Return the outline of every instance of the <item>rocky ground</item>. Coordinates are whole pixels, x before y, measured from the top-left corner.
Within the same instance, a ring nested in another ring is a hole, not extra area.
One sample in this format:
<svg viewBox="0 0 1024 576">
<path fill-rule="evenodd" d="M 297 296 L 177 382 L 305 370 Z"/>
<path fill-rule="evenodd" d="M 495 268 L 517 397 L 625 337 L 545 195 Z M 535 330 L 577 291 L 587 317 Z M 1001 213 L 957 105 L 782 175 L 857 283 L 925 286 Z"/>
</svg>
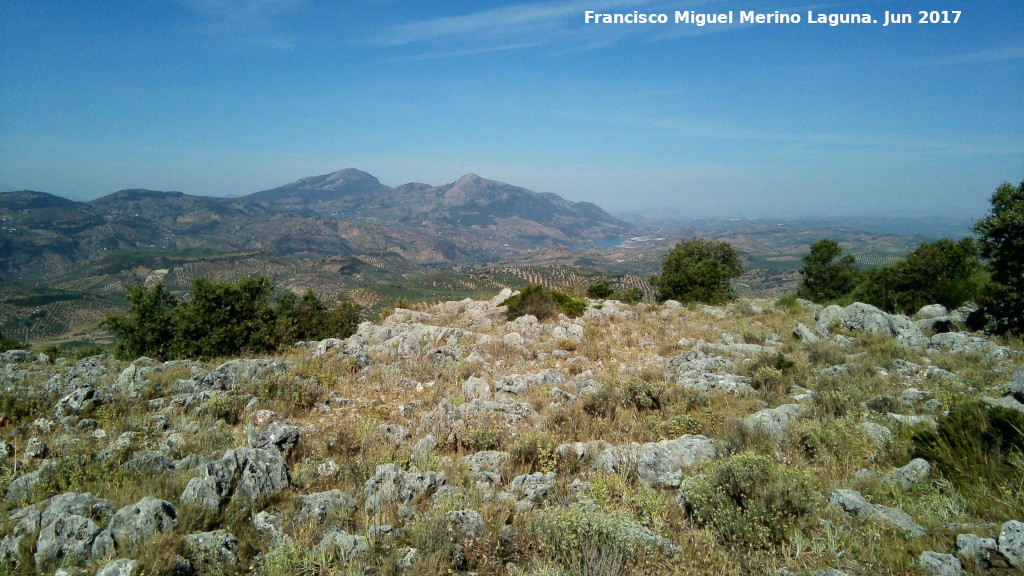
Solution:
<svg viewBox="0 0 1024 576">
<path fill-rule="evenodd" d="M 379 323 L 364 323 L 350 339 L 302 343 L 280 357 L 158 362 L 143 357 L 127 364 L 102 355 L 73 362 L 19 350 L 3 354 L 0 573 L 130 574 L 704 574 L 1019 574 L 1024 562 L 1024 467 L 1018 455 L 1010 464 L 1014 473 L 966 484 L 914 453 L 914 434 L 935 429 L 950 408 L 972 400 L 1024 412 L 1024 378 L 1019 341 L 997 341 L 961 330 L 971 309 L 925 308 L 912 319 L 862 305 L 821 308 L 805 302 L 738 301 L 724 308 L 592 301 L 582 318 L 542 323 L 530 316 L 505 321 L 504 292 L 489 301 L 446 302 L 415 310 L 399 309 Z"/>
</svg>

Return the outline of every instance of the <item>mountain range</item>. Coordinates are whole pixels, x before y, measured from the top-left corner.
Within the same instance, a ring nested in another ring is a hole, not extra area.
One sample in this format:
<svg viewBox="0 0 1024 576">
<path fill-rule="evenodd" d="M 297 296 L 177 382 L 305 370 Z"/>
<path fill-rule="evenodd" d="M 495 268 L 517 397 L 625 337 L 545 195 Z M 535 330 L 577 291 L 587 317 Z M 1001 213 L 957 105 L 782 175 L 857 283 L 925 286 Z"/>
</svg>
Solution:
<svg viewBox="0 0 1024 576">
<path fill-rule="evenodd" d="M 631 227 L 590 203 L 568 201 L 554 194 L 544 194 L 470 174 L 442 187 L 413 183 L 391 188 L 365 172 L 351 168 L 324 175 L 305 178 L 284 186 L 236 198 L 209 197 L 139 189 L 124 190 L 87 202 L 77 202 L 42 192 L 24 191 L 0 193 L 0 275 L 33 276 L 42 270 L 84 260 L 105 258 L 124 250 L 156 250 L 198 253 L 256 251 L 299 257 L 394 253 L 419 264 L 486 263 L 514 251 L 575 245 L 627 234 Z"/>
</svg>

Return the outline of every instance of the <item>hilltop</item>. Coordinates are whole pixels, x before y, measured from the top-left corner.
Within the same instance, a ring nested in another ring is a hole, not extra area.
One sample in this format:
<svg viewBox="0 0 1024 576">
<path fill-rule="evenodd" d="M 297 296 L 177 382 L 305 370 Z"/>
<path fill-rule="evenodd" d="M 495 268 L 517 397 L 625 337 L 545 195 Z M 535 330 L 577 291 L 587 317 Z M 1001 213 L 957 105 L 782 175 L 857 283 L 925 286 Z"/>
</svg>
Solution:
<svg viewBox="0 0 1024 576">
<path fill-rule="evenodd" d="M 579 318 L 506 318 L 506 290 L 490 299 L 445 302 L 394 311 L 380 322 L 364 322 L 352 337 L 300 343 L 276 357 L 160 362 L 145 358 L 123 363 L 107 355 L 67 361 L 19 351 L 3 354 L 1 490 L 8 521 L 2 525 L 0 560 L 26 571 L 84 566 L 89 574 L 350 574 L 354 573 L 527 575 L 610 574 L 962 574 L 1015 574 L 1024 560 L 1024 495 L 1018 483 L 1021 447 L 1011 428 L 1024 423 L 1024 377 L 1020 345 L 961 331 L 970 307 L 950 311 L 930 305 L 912 318 L 890 315 L 863 304 L 822 308 L 806 302 L 741 300 L 725 306 L 628 305 L 612 300 L 590 300 Z M 961 443 L 964 432 L 1001 441 Z"/>
</svg>

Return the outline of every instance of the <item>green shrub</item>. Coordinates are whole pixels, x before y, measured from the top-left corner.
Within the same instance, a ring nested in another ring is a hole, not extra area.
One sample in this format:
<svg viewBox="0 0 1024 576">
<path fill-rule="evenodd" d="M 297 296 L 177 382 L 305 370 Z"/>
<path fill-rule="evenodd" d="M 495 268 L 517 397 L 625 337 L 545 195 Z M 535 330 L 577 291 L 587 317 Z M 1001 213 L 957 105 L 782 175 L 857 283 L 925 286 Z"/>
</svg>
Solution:
<svg viewBox="0 0 1024 576">
<path fill-rule="evenodd" d="M 786 543 L 788 536 L 814 509 L 815 497 L 807 477 L 801 473 L 790 469 L 767 456 L 746 452 L 716 463 L 708 472 L 701 474 L 686 482 L 683 489 L 687 505 L 698 522 L 713 529 L 722 543 L 757 548 L 766 548 Z"/>
<path fill-rule="evenodd" d="M 536 548 L 539 555 L 556 563 L 574 575 L 595 576 L 611 576 L 641 573 L 658 554 L 657 545 L 651 541 L 649 532 L 623 512 L 603 510 L 580 504 L 574 504 L 567 508 L 550 508 L 537 513 L 523 531 L 526 540 Z"/>
<path fill-rule="evenodd" d="M 658 301 L 673 299 L 683 302 L 702 302 L 712 304 L 724 303 L 732 297 L 730 282 L 741 275 L 743 270 L 742 260 L 732 245 L 727 242 L 719 242 L 706 239 L 693 239 L 677 243 L 670 252 L 663 257 L 660 276 L 651 278 L 651 283 L 658 289 Z"/>
<path fill-rule="evenodd" d="M 289 292 L 279 294 L 276 298 L 276 328 L 275 341 L 282 346 L 288 346 L 298 341 L 309 340 L 321 340 L 329 337 L 346 338 L 356 332 L 361 314 L 361 307 L 356 303 L 346 300 L 340 300 L 329 306 L 323 302 L 312 291 L 308 291 L 300 298 Z"/>
<path fill-rule="evenodd" d="M 643 292 L 637 287 L 630 288 L 618 291 L 613 294 L 613 298 L 627 304 L 634 304 L 643 300 Z"/>
<path fill-rule="evenodd" d="M 614 289 L 608 279 L 602 278 L 591 283 L 586 289 L 587 296 L 598 299 L 606 299 L 612 296 Z"/>
<path fill-rule="evenodd" d="M 9 350 L 25 349 L 26 347 L 25 343 L 12 339 L 4 337 L 2 330 L 0 328 L 0 352 L 5 352 Z"/>
<path fill-rule="evenodd" d="M 521 289 L 519 293 L 503 301 L 500 305 L 509 307 L 505 316 L 510 320 L 526 315 L 532 315 L 543 321 L 556 316 L 561 313 L 574 318 L 582 315 L 586 308 L 586 304 L 560 292 L 546 289 L 539 285 L 527 285 Z"/>
<path fill-rule="evenodd" d="M 598 416 L 613 417 L 618 408 L 629 408 L 642 411 L 659 409 L 664 405 L 668 389 L 664 381 L 651 382 L 638 378 L 631 378 L 626 380 L 603 385 L 594 393 L 586 396 L 583 400 L 582 408 L 588 414 Z"/>
<path fill-rule="evenodd" d="M 510 456 L 514 461 L 531 466 L 531 471 L 538 471 L 546 473 L 556 471 L 558 460 L 556 450 L 558 443 L 551 435 L 538 431 L 528 431 L 515 441 L 510 449 Z"/>
<path fill-rule="evenodd" d="M 619 383 L 619 387 L 622 403 L 638 410 L 656 410 L 662 407 L 667 388 L 665 382 L 661 381 L 649 382 L 639 378 L 631 378 Z"/>
<path fill-rule="evenodd" d="M 971 237 L 956 241 L 944 238 L 934 242 L 924 242 L 904 259 L 890 266 L 868 270 L 852 294 L 857 300 L 871 304 L 889 312 L 911 314 L 928 304 L 938 303 L 950 308 L 956 308 L 968 300 L 976 297 L 981 290 L 979 271 L 978 249 Z"/>
<path fill-rule="evenodd" d="M 129 311 L 127 315 L 108 318 L 104 323 L 117 339 L 116 354 L 123 359 L 132 359 L 144 355 L 163 360 L 174 358 L 204 358 L 268 352 L 301 340 L 335 337 L 345 338 L 354 333 L 360 320 L 361 306 L 342 299 L 329 307 L 310 291 L 299 298 L 290 293 L 280 293 L 272 304 L 273 286 L 266 277 L 252 277 L 230 282 L 215 282 L 200 277 L 193 282 L 191 299 L 179 302 L 161 283 L 149 290 L 141 284 L 128 288 Z"/>
<path fill-rule="evenodd" d="M 795 294 L 788 294 L 781 297 L 774 302 L 775 306 L 790 312 L 795 312 L 799 311 L 801 307 L 798 296 Z"/>
</svg>

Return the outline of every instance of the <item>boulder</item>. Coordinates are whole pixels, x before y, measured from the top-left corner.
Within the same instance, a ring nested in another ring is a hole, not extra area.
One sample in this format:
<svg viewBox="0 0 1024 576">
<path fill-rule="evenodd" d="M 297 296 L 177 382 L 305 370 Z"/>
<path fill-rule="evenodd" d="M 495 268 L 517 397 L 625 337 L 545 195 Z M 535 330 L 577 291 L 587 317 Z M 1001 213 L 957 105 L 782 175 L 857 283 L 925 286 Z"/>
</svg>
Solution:
<svg viewBox="0 0 1024 576">
<path fill-rule="evenodd" d="M 277 414 L 269 410 L 258 410 L 252 417 L 246 427 L 246 441 L 251 448 L 276 450 L 286 459 L 301 437 L 299 429 Z"/>
<path fill-rule="evenodd" d="M 685 435 L 677 439 L 667 440 L 656 443 L 634 444 L 608 447 L 598 454 L 593 467 L 610 472 L 628 471 L 634 473 L 644 482 L 652 486 L 679 487 L 683 472 L 698 463 L 717 459 L 717 451 L 713 440 L 702 435 Z"/>
<path fill-rule="evenodd" d="M 692 350 L 667 360 L 665 366 L 665 379 L 682 387 L 702 392 L 747 393 L 753 392 L 749 378 L 725 372 L 733 367 L 733 363 L 724 357 L 710 355 L 700 350 Z"/>
<path fill-rule="evenodd" d="M 990 360 L 999 360 L 1009 358 L 1011 354 L 1010 350 L 984 338 L 961 332 L 948 332 L 934 335 L 930 340 L 929 349 L 937 351 L 943 350 L 954 353 L 974 353 L 979 354 Z"/>
<path fill-rule="evenodd" d="M 28 503 L 36 492 L 36 489 L 40 484 L 48 479 L 49 475 L 53 473 L 56 467 L 55 463 L 51 460 L 44 460 L 36 470 L 22 475 L 10 482 L 7 492 L 4 499 L 4 504 L 15 504 Z"/>
<path fill-rule="evenodd" d="M 793 334 L 797 339 L 806 344 L 812 345 L 817 344 L 820 340 L 819 336 L 814 333 L 805 323 L 799 323 L 794 327 Z"/>
<path fill-rule="evenodd" d="M 343 510 L 348 511 L 354 510 L 357 506 L 356 500 L 340 490 L 335 489 L 329 491 L 300 496 L 299 509 L 294 520 L 297 525 L 317 525 L 322 524 L 329 519 L 332 513 Z"/>
<path fill-rule="evenodd" d="M 922 307 L 913 317 L 914 320 L 925 320 L 941 318 L 949 316 L 949 312 L 945 307 L 940 304 L 932 304 Z"/>
<path fill-rule="evenodd" d="M 480 513 L 474 510 L 456 510 L 446 514 L 456 540 L 463 545 L 468 545 L 475 541 L 480 541 L 485 539 L 487 535 L 486 528 L 483 518 Z"/>
<path fill-rule="evenodd" d="M 1005 557 L 999 552 L 998 543 L 995 538 L 983 538 L 973 534 L 959 534 L 957 538 L 953 550 L 956 555 L 964 562 L 975 567 L 983 572 L 1008 567 L 1008 563 Z"/>
<path fill-rule="evenodd" d="M 931 551 L 925 551 L 919 557 L 919 565 L 924 573 L 930 576 L 962 576 L 963 572 L 962 566 L 959 560 L 954 556 L 947 554 L 943 554 Z"/>
<path fill-rule="evenodd" d="M 437 472 L 420 472 L 415 466 L 408 472 L 404 472 L 395 464 L 385 464 L 376 466 L 374 474 L 364 485 L 364 507 L 367 514 L 379 514 L 392 505 L 399 505 L 409 514 L 416 503 L 428 497 L 445 482 L 445 474 Z"/>
<path fill-rule="evenodd" d="M 792 423 L 800 418 L 800 406 L 796 404 L 785 404 L 775 408 L 762 410 L 746 417 L 743 421 L 746 426 L 753 430 L 765 433 L 778 443 L 782 442 Z"/>
<path fill-rule="evenodd" d="M 928 341 L 918 326 L 905 316 L 889 314 L 871 305 L 858 302 L 844 308 L 837 305 L 828 306 L 816 313 L 816 330 L 818 334 L 828 335 L 831 328 L 836 326 L 849 331 L 892 336 L 903 348 L 920 349 L 927 347 Z"/>
<path fill-rule="evenodd" d="M 873 514 L 873 507 L 858 491 L 843 489 L 836 489 L 831 492 L 829 498 L 829 505 L 833 507 L 837 508 L 845 513 L 856 517 L 863 520 L 867 519 Z"/>
<path fill-rule="evenodd" d="M 336 558 L 341 561 L 348 561 L 368 555 L 369 548 L 365 537 L 352 535 L 345 531 L 340 529 L 332 529 L 323 535 L 316 548 L 317 552 L 321 554 Z"/>
<path fill-rule="evenodd" d="M 483 378 L 474 376 L 469 378 L 463 383 L 462 390 L 467 399 L 471 400 L 476 399 L 489 400 L 493 398 L 491 387 L 488 381 Z"/>
<path fill-rule="evenodd" d="M 213 573 L 220 573 L 232 568 L 237 564 L 240 541 L 232 534 L 224 530 L 217 530 L 206 532 L 189 534 L 184 539 L 184 554 L 200 574 Z"/>
<path fill-rule="evenodd" d="M 104 565 L 96 572 L 96 576 L 133 576 L 137 561 L 130 559 L 118 559 Z"/>
<path fill-rule="evenodd" d="M 181 499 L 184 503 L 216 511 L 231 498 L 240 495 L 252 503 L 262 503 L 290 486 L 290 477 L 287 463 L 276 449 L 270 450 L 244 447 L 226 451 L 221 459 L 208 463 L 201 467 L 201 476 L 191 479 L 183 492 Z"/>
<path fill-rule="evenodd" d="M 918 458 L 913 460 L 905 466 L 894 469 L 882 478 L 883 483 L 888 484 L 897 484 L 904 489 L 923 483 L 929 478 L 932 471 L 932 465 L 923 459 Z"/>
<path fill-rule="evenodd" d="M 96 539 L 92 546 L 92 555 L 99 557 L 107 557 L 123 551 L 128 551 L 159 534 L 174 530 L 177 525 L 177 510 L 170 502 L 147 496 L 134 504 L 126 506 L 116 512 L 107 527 Z"/>
<path fill-rule="evenodd" d="M 500 482 L 507 461 L 510 455 L 506 452 L 494 451 L 482 451 L 461 458 L 460 461 L 467 466 L 472 473 L 474 479 L 477 483 L 490 485 Z"/>
<path fill-rule="evenodd" d="M 998 540 L 998 549 L 1014 568 L 1024 569 L 1024 522 L 1013 520 L 1003 524 L 1001 528 Z"/>
<path fill-rule="evenodd" d="M 1024 365 L 1016 369 L 1011 376 L 1009 384 L 1010 394 L 1019 402 L 1024 403 Z"/>
<path fill-rule="evenodd" d="M 63 565 L 72 566 L 84 564 L 91 556 L 91 546 L 102 529 L 93 521 L 78 515 L 67 515 L 59 518 L 41 530 L 36 541 L 36 551 L 34 555 L 34 563 L 38 571 L 51 571 Z"/>
<path fill-rule="evenodd" d="M 59 419 L 65 416 L 82 414 L 88 411 L 98 404 L 99 400 L 95 388 L 89 385 L 82 385 L 60 399 L 56 404 L 53 411 L 54 416 Z"/>
<path fill-rule="evenodd" d="M 508 490 L 518 500 L 526 500 L 532 502 L 536 502 L 543 498 L 547 493 L 555 487 L 556 481 L 556 476 L 553 472 L 549 473 L 535 472 L 528 475 L 521 475 L 514 478 Z"/>
<path fill-rule="evenodd" d="M 40 515 L 38 523 L 40 527 L 48 526 L 62 517 L 73 515 L 81 516 L 95 521 L 100 524 L 106 524 L 114 513 L 114 509 L 111 503 L 105 499 L 99 498 L 90 493 L 76 493 L 70 492 L 52 496 Z"/>
<path fill-rule="evenodd" d="M 399 448 L 411 436 L 411 432 L 407 427 L 396 424 L 381 424 L 375 431 L 374 436 L 378 441 Z"/>
<path fill-rule="evenodd" d="M 910 537 L 920 537 L 926 535 L 926 531 L 914 521 L 913 517 L 899 509 L 870 504 L 860 493 L 853 490 L 837 489 L 831 492 L 829 498 L 829 505 L 847 514 L 862 520 L 887 523 L 903 531 Z"/>
<path fill-rule="evenodd" d="M 910 538 L 916 538 L 925 536 L 928 532 L 915 521 L 913 517 L 900 509 L 887 507 L 876 504 L 874 508 L 879 520 L 889 524 L 901 530 Z"/>
</svg>

